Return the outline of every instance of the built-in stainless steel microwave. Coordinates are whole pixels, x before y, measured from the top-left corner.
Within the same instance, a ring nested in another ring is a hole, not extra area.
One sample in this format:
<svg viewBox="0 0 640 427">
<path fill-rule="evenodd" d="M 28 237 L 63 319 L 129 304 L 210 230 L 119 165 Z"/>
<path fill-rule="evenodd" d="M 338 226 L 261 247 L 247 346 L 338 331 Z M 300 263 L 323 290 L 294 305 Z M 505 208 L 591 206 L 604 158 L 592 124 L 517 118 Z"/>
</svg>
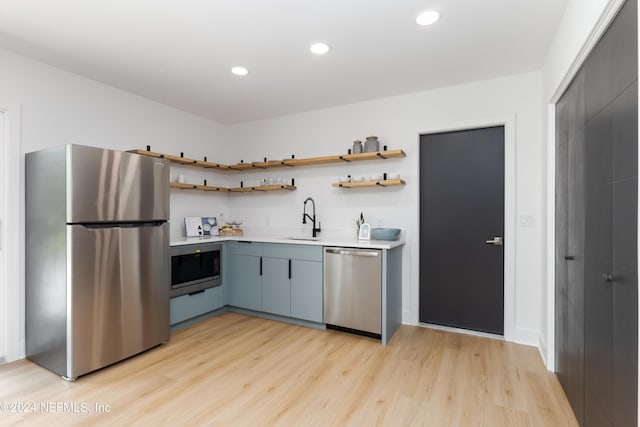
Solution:
<svg viewBox="0 0 640 427">
<path fill-rule="evenodd" d="M 170 251 L 171 255 L 171 281 L 170 298 L 182 295 L 203 292 L 207 288 L 218 286 L 222 283 L 221 276 L 221 245 L 212 243 L 201 243 L 197 244 L 171 247 Z"/>
</svg>

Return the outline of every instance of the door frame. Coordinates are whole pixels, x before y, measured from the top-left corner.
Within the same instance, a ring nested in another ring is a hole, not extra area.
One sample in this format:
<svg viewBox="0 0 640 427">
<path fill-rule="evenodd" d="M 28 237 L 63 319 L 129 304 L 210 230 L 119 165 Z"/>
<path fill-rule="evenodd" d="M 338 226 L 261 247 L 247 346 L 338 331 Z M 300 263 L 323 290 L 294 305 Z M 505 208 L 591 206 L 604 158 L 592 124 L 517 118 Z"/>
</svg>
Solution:
<svg viewBox="0 0 640 427">
<path fill-rule="evenodd" d="M 538 340 L 538 337 L 516 337 L 515 317 L 516 295 L 515 288 L 516 266 L 516 177 L 515 114 L 497 117 L 470 120 L 429 127 L 417 133 L 417 172 L 419 176 L 420 142 L 420 136 L 427 134 L 450 132 L 500 126 L 504 126 L 504 147 L 505 161 L 504 170 L 505 174 L 504 191 L 505 196 L 504 205 L 504 337 L 506 341 L 516 341 L 531 344 L 532 339 Z M 411 309 L 415 316 L 414 323 L 419 325 L 419 289 L 420 281 L 418 273 L 418 279 L 412 281 L 412 294 L 417 297 L 411 299 L 412 305 Z M 420 181 L 418 175 L 417 184 L 417 201 L 420 196 Z M 419 230 L 420 207 L 418 203 L 418 212 L 416 230 Z M 416 256 L 412 257 L 419 266 L 419 243 Z"/>
<path fill-rule="evenodd" d="M 4 354 L 0 354 L 0 363 L 12 361 L 24 357 L 24 267 L 23 246 L 24 226 L 22 218 L 24 200 L 20 197 L 24 183 L 21 175 L 22 165 L 20 136 L 21 124 L 21 112 L 19 104 L 9 104 L 1 103 L 0 111 L 4 120 L 3 139 L 0 145 L 0 171 L 3 175 L 0 183 L 3 187 L 3 200 L 1 206 L 0 243 L 3 249 L 0 253 L 0 263 L 4 268 L 0 272 L 3 276 L 0 281 L 0 338 L 3 342 L 0 347 Z"/>
</svg>

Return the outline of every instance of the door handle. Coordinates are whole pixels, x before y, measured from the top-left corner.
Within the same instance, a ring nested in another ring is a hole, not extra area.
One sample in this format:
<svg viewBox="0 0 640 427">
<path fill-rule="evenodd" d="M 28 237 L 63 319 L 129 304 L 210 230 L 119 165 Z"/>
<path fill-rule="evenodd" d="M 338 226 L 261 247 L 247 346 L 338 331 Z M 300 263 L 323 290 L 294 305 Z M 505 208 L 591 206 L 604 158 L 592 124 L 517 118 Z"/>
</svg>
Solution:
<svg viewBox="0 0 640 427">
<path fill-rule="evenodd" d="M 574 256 L 570 255 L 565 255 L 564 258 L 566 260 L 573 260 L 575 259 Z"/>
<path fill-rule="evenodd" d="M 485 242 L 486 244 L 490 244 L 498 246 L 502 246 L 503 244 L 503 238 L 498 236 L 497 236 L 490 240 L 486 240 Z"/>
<path fill-rule="evenodd" d="M 608 273 L 604 273 L 602 276 L 602 280 L 605 282 L 612 282 L 616 279 L 615 278 L 612 274 Z"/>
<path fill-rule="evenodd" d="M 350 250 L 338 249 L 329 249 L 329 248 L 325 250 L 326 252 L 331 254 L 346 255 L 360 256 L 377 257 L 380 253 L 376 251 Z"/>
</svg>

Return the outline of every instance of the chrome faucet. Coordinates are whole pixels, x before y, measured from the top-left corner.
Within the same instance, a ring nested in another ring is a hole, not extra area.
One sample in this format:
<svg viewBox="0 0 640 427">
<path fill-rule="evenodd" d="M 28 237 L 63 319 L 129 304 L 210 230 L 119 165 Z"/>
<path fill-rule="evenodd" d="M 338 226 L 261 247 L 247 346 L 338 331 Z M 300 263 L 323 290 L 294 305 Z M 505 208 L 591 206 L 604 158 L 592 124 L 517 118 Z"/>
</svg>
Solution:
<svg viewBox="0 0 640 427">
<path fill-rule="evenodd" d="M 316 229 L 316 219 L 315 204 L 314 200 L 310 197 L 309 197 L 304 201 L 303 210 L 303 214 L 302 223 L 305 224 L 308 217 L 312 222 L 313 224 L 312 233 L 312 237 L 317 237 L 317 233 L 321 232 L 320 223 L 321 222 L 318 222 L 318 226 Z M 311 201 L 313 210 L 313 214 L 314 215 L 310 216 L 306 213 L 306 204 L 310 201 Z"/>
</svg>

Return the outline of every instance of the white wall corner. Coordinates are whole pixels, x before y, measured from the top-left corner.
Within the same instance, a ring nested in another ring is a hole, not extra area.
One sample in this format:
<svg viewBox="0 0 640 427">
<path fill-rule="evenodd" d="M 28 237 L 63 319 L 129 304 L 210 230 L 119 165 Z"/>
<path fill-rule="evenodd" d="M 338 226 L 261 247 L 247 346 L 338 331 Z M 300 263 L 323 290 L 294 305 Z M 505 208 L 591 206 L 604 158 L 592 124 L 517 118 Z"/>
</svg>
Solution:
<svg viewBox="0 0 640 427">
<path fill-rule="evenodd" d="M 414 325 L 414 326 L 418 324 L 412 317 L 412 311 L 410 310 L 403 310 L 402 313 L 402 324 L 409 325 Z"/>
<path fill-rule="evenodd" d="M 6 104 L 3 99 L 0 108 L 5 114 L 5 143 L 3 148 L 2 167 L 5 174 L 4 181 L 5 206 L 4 221 L 12 226 L 5 228 L 4 245 L 13 249 L 4 253 L 7 269 L 5 275 L 5 300 L 0 315 L 6 316 L 3 323 L 5 327 L 4 336 L 6 341 L 5 348 L 5 360 L 10 362 L 24 357 L 24 261 L 23 256 L 24 240 L 23 201 L 21 197 L 24 182 L 21 171 L 21 106 L 17 104 Z"/>
</svg>

